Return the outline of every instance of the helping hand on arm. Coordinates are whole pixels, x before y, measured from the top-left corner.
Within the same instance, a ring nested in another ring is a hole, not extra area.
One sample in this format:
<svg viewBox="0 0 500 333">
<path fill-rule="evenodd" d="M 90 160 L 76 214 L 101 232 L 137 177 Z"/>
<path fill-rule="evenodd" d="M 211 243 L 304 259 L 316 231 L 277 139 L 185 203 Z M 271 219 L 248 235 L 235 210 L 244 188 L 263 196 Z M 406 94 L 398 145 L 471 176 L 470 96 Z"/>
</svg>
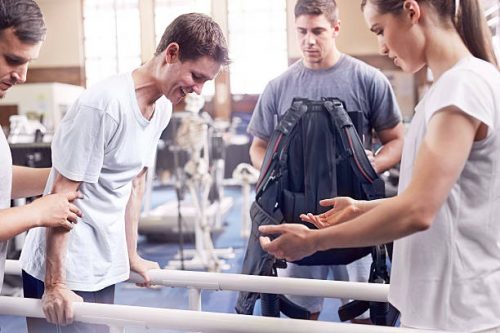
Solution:
<svg viewBox="0 0 500 333">
<path fill-rule="evenodd" d="M 4 241 L 30 229 L 36 227 L 60 227 L 67 230 L 71 230 L 77 221 L 77 217 L 81 217 L 81 211 L 72 202 L 81 197 L 80 192 L 68 192 L 63 193 L 48 195 L 38 199 L 27 205 L 0 210 L 0 219 L 2 222 L 2 228 L 0 228 L 0 241 Z"/>
</svg>

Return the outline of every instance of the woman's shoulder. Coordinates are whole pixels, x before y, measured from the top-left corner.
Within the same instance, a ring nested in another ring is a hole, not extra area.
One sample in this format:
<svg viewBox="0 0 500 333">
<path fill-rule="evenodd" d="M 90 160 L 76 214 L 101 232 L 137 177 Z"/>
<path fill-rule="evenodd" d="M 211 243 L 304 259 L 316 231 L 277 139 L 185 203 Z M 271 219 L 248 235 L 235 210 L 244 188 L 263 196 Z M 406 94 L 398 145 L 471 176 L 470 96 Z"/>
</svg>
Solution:
<svg viewBox="0 0 500 333">
<path fill-rule="evenodd" d="M 500 78 L 497 70 L 494 65 L 473 57 L 469 57 L 463 59 L 458 63 L 442 75 L 429 90 L 423 99 L 426 111 L 426 119 L 429 120 L 433 113 L 450 105 L 455 105 L 464 112 L 474 117 L 491 126 L 495 123 L 495 114 L 500 111 L 498 110 L 500 91 Z"/>
<path fill-rule="evenodd" d="M 467 82 L 469 85 L 473 82 L 478 82 L 498 87 L 496 89 L 500 88 L 500 74 L 496 66 L 488 62 L 478 58 L 471 56 L 461 60 L 456 66 L 455 66 L 443 74 L 443 81 L 452 82 L 456 84 L 462 82 Z"/>
</svg>

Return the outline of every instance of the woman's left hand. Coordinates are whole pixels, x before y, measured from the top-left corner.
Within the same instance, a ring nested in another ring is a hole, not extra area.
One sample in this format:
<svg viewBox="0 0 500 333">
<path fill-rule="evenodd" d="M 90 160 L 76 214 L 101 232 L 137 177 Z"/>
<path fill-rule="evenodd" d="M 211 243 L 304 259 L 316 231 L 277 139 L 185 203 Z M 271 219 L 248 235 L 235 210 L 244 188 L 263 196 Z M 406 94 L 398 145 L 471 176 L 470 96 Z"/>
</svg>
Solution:
<svg viewBox="0 0 500 333">
<path fill-rule="evenodd" d="M 259 231 L 264 235 L 278 235 L 275 239 L 271 240 L 268 236 L 260 236 L 260 243 L 263 249 L 274 256 L 279 259 L 285 259 L 288 261 L 294 261 L 299 260 L 316 252 L 316 245 L 312 236 L 315 231 L 308 228 L 304 225 L 300 224 L 283 224 L 279 225 L 267 225 L 259 227 Z"/>
</svg>

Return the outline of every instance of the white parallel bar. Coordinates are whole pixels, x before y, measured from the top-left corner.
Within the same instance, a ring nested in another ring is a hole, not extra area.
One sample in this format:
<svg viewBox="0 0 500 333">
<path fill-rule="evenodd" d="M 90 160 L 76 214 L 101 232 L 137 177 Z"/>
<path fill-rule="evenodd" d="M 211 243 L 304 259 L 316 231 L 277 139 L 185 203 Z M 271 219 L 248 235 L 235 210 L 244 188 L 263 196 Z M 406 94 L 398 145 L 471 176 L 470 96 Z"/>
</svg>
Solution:
<svg viewBox="0 0 500 333">
<path fill-rule="evenodd" d="M 183 271 L 171 270 L 150 270 L 148 273 L 153 283 L 166 286 L 191 288 L 195 288 L 207 290 L 218 290 L 241 291 L 264 293 L 285 294 L 305 296 L 315 296 L 331 298 L 343 298 L 373 301 L 387 301 L 389 285 L 354 282 L 334 281 L 277 277 L 258 276 L 239 274 Z M 135 282 L 142 281 L 140 277 L 132 272 L 130 281 Z"/>
<path fill-rule="evenodd" d="M 389 285 L 354 282 L 319 280 L 294 278 L 257 276 L 240 274 L 220 273 L 200 272 L 173 270 L 161 270 L 158 269 L 149 271 L 149 275 L 153 284 L 174 287 L 193 288 L 198 289 L 211 290 L 246 291 L 250 292 L 284 294 L 304 296 L 314 296 L 332 298 L 342 298 L 372 301 L 387 301 Z M 20 274 L 20 267 L 18 261 L 7 260 L 5 270 L 5 274 Z M 132 272 L 130 282 L 141 282 L 144 280 L 138 275 Z"/>
<path fill-rule="evenodd" d="M 323 333 L 327 332 L 344 333 L 445 333 L 441 331 L 430 331 L 388 327 L 350 324 L 264 317 L 219 313 L 215 313 L 181 310 L 176 310 L 119 305 L 111 305 L 88 303 L 74 303 L 75 320 L 90 323 L 120 326 L 137 326 L 149 328 L 158 328 L 185 331 L 198 331 L 206 333 L 212 332 L 217 333 L 258 333 L 262 332 L 277 333 Z M 44 318 L 41 308 L 40 300 L 0 296 L 0 313 L 7 315 L 26 316 Z"/>
</svg>

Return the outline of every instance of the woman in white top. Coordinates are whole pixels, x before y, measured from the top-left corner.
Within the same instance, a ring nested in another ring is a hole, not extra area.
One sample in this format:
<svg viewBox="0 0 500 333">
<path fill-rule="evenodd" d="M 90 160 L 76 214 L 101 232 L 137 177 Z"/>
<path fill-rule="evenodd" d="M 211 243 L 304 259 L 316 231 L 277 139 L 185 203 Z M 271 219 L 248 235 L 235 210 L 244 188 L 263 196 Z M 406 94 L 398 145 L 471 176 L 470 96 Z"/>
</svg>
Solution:
<svg viewBox="0 0 500 333">
<path fill-rule="evenodd" d="M 324 206 L 334 206 L 327 213 L 317 216 L 308 214 L 301 217 L 315 224 L 321 230 L 311 230 L 300 224 L 259 227 L 262 233 L 280 235 L 272 241 L 267 237 L 260 237 L 263 248 L 277 257 L 289 260 L 296 260 L 319 250 L 386 243 L 396 239 L 395 244 L 389 301 L 400 310 L 402 325 L 413 328 L 468 332 L 500 332 L 500 76 L 492 48 L 490 35 L 477 0 L 362 0 L 362 7 L 367 25 L 378 37 L 382 52 L 388 56 L 405 71 L 414 73 L 427 65 L 433 73 L 434 83 L 416 107 L 416 112 L 405 140 L 398 197 L 368 202 L 344 198 L 334 198 L 321 201 Z"/>
</svg>

